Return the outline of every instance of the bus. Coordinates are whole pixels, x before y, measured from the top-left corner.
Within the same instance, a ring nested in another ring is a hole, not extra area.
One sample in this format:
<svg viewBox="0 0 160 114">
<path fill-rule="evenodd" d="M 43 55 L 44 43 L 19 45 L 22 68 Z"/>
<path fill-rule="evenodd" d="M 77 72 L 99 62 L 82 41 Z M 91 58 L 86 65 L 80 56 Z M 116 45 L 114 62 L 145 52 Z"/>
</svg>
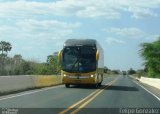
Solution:
<svg viewBox="0 0 160 114">
<path fill-rule="evenodd" d="M 93 39 L 69 39 L 65 41 L 63 48 L 58 54 L 58 56 L 61 66 L 62 69 L 61 70 L 62 83 L 65 84 L 66 88 L 70 87 L 70 85 L 79 85 L 83 84 L 84 85 L 94 85 L 94 87 L 102 86 L 101 85 L 103 80 L 104 68 L 104 58 L 103 49 L 97 41 Z"/>
</svg>

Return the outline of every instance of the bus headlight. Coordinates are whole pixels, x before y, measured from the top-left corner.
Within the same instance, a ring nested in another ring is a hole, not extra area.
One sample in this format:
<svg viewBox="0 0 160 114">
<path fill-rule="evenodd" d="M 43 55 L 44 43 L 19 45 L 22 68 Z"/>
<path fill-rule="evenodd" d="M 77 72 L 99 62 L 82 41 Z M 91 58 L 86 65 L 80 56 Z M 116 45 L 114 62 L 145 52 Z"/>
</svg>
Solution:
<svg viewBox="0 0 160 114">
<path fill-rule="evenodd" d="M 92 75 L 89 77 L 94 77 L 94 75 Z"/>
</svg>

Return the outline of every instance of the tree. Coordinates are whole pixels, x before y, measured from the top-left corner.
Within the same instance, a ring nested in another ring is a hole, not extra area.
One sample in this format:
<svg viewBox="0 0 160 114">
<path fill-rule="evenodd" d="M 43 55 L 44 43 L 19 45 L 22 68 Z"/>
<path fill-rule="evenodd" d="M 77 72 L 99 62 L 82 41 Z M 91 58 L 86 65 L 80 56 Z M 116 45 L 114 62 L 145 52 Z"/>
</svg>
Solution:
<svg viewBox="0 0 160 114">
<path fill-rule="evenodd" d="M 8 42 L 5 43 L 4 51 L 6 52 L 6 57 L 8 53 L 8 51 L 11 51 L 12 47 L 10 43 Z"/>
<path fill-rule="evenodd" d="M 137 74 L 139 78 L 142 76 L 146 76 L 146 73 L 144 69 L 140 69 L 136 71 Z"/>
<path fill-rule="evenodd" d="M 23 59 L 21 55 L 18 54 L 13 57 L 7 57 L 7 52 L 11 50 L 11 45 L 8 43 L 4 42 L 0 42 L 0 74 L 1 76 L 10 75 L 45 75 L 60 74 L 60 72 L 61 68 L 59 63 L 58 60 L 57 52 L 56 51 L 53 55 L 49 55 L 47 58 L 47 61 L 44 63 L 39 63 L 32 60 L 33 61 L 30 61 Z"/>
<path fill-rule="evenodd" d="M 104 68 L 104 73 L 107 73 L 108 69 L 105 65 Z"/>
<path fill-rule="evenodd" d="M 61 69 L 60 65 L 58 61 L 58 58 L 57 53 L 56 51 L 53 55 L 49 55 L 47 58 L 47 62 L 48 70 L 49 74 L 59 74 Z"/>
<path fill-rule="evenodd" d="M 130 69 L 129 71 L 128 69 L 128 73 L 129 75 L 136 74 L 136 71 L 131 68 Z"/>
<path fill-rule="evenodd" d="M 3 55 L 4 49 L 5 41 L 1 41 L 0 43 L 0 47 L 1 55 Z"/>
<path fill-rule="evenodd" d="M 5 66 L 5 61 L 7 60 L 4 60 L 8 58 L 7 57 L 8 51 L 10 51 L 12 47 L 10 43 L 9 42 L 1 41 L 0 44 L 0 52 L 1 50 L 0 59 L 0 71 L 1 73 L 0 74 L 4 74 L 7 72 L 5 70 L 7 69 L 4 69 L 9 67 L 7 66 Z M 5 52 L 7 53 L 4 53 Z"/>
<path fill-rule="evenodd" d="M 115 74 L 120 74 L 120 70 L 112 70 L 112 73 Z"/>
<path fill-rule="evenodd" d="M 12 68 L 13 66 L 12 70 L 13 69 L 11 74 L 14 75 L 18 75 L 23 74 L 22 69 L 23 68 L 22 65 L 24 61 L 21 55 L 19 54 L 18 54 L 14 55 L 14 57 L 12 59 Z"/>
<path fill-rule="evenodd" d="M 148 75 L 148 76 L 153 77 L 160 77 L 160 36 L 159 39 L 157 41 L 150 43 L 145 43 L 141 44 L 141 48 L 142 48 L 140 51 L 141 56 L 144 58 L 145 62 L 144 61 L 145 69 L 147 69 Z"/>
<path fill-rule="evenodd" d="M 5 54 L 7 57 L 8 51 L 11 51 L 12 47 L 10 43 L 9 42 L 1 41 L 0 44 L 0 50 L 2 55 L 5 53 L 3 52 L 7 52 Z"/>
<path fill-rule="evenodd" d="M 17 54 L 18 55 L 14 55 L 13 60 L 14 60 L 14 64 L 20 64 L 23 60 L 21 55 Z"/>
</svg>

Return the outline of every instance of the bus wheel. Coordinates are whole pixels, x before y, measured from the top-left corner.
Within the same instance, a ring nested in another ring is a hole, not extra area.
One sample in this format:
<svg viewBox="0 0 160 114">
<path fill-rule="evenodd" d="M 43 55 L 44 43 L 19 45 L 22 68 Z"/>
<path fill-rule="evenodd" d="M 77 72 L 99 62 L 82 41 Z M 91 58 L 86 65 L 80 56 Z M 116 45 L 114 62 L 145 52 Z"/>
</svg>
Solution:
<svg viewBox="0 0 160 114">
<path fill-rule="evenodd" d="M 96 83 L 95 85 L 94 83 L 94 88 L 98 88 L 98 83 Z"/>
<path fill-rule="evenodd" d="M 65 84 L 65 87 L 68 88 L 71 86 L 69 84 Z"/>
<path fill-rule="evenodd" d="M 101 87 L 102 86 L 102 82 L 98 83 L 98 86 Z"/>
</svg>

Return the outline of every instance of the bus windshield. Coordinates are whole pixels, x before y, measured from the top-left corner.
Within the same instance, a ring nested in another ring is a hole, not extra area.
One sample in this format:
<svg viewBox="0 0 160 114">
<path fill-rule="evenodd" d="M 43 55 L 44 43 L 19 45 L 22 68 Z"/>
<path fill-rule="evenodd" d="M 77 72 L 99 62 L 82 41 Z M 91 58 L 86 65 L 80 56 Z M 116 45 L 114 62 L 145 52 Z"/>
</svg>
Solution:
<svg viewBox="0 0 160 114">
<path fill-rule="evenodd" d="M 64 70 L 64 71 L 73 73 L 80 72 L 91 72 L 96 70 L 96 49 L 95 47 L 79 46 L 75 46 L 71 47 L 66 47 L 63 49 L 62 60 L 62 70 Z"/>
</svg>

